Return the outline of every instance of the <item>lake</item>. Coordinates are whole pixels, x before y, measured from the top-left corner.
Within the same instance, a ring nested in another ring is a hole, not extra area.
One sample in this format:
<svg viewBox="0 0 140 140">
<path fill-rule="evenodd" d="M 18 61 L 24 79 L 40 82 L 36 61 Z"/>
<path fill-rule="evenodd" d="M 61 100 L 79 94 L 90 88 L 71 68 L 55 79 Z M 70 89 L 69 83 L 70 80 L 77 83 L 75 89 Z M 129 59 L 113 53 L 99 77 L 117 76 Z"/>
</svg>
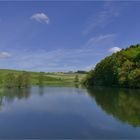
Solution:
<svg viewBox="0 0 140 140">
<path fill-rule="evenodd" d="M 0 138 L 29 138 L 27 139 L 34 138 L 73 138 L 73 139 L 80 138 L 140 138 L 140 90 L 134 90 L 110 88 L 101 88 L 87 89 L 77 88 L 55 87 L 33 87 L 29 89 L 1 89 L 0 92 Z"/>
</svg>

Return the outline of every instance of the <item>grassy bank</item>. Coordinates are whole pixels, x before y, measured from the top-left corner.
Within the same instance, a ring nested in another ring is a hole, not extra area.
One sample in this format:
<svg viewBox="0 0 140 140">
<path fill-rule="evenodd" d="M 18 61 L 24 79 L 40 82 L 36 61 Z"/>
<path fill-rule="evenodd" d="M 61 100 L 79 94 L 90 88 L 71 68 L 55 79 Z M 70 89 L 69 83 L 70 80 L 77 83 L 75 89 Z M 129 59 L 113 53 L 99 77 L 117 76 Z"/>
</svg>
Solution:
<svg viewBox="0 0 140 140">
<path fill-rule="evenodd" d="M 76 86 L 74 85 L 80 83 L 80 82 L 85 76 L 86 74 L 70 73 L 61 73 L 57 72 L 47 73 L 48 72 L 44 73 L 43 84 L 43 85 L 54 86 L 65 86 L 69 87 Z M 5 78 L 7 74 L 11 73 L 17 76 L 21 74 L 22 72 L 23 74 L 23 71 L 11 70 L 1 69 L 0 72 L 0 86 L 3 86 L 5 81 Z M 40 73 L 38 72 L 27 72 L 30 74 L 31 80 L 31 84 L 34 85 L 38 85 L 39 81 L 39 77 Z M 79 82 L 75 82 L 75 78 L 77 74 L 78 76 L 78 80 Z"/>
</svg>

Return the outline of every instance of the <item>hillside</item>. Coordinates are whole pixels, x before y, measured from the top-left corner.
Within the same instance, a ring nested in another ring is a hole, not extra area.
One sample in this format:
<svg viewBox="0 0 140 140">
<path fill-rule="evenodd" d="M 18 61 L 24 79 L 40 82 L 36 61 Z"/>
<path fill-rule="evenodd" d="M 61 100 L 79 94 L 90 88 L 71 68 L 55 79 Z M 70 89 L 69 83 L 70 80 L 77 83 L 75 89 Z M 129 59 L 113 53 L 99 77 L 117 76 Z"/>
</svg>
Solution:
<svg viewBox="0 0 140 140">
<path fill-rule="evenodd" d="M 77 74 L 80 82 L 82 80 L 85 75 L 86 74 L 72 73 L 56 73 L 58 72 L 54 73 L 55 72 L 49 73 L 45 73 L 44 71 L 43 78 L 43 82 L 42 80 L 43 85 L 52 86 L 69 86 L 67 87 L 75 86 L 76 83 L 74 82 L 75 78 L 75 77 Z M 7 75 L 10 74 L 14 75 L 16 77 L 20 75 L 26 71 L 11 70 L 5 69 L 0 69 L 0 87 L 4 86 L 5 83 L 7 78 Z M 35 72 L 27 71 L 27 72 L 30 76 L 31 85 L 39 85 L 39 82 L 40 72 Z"/>
<path fill-rule="evenodd" d="M 83 82 L 86 86 L 90 86 L 94 85 L 99 86 L 114 86 L 127 87 L 136 88 L 140 88 L 140 44 L 136 44 L 138 45 L 133 45 L 126 49 L 124 49 L 119 52 L 115 53 L 110 56 L 107 57 L 97 64 L 94 70 L 91 70 L 86 77 Z"/>
</svg>

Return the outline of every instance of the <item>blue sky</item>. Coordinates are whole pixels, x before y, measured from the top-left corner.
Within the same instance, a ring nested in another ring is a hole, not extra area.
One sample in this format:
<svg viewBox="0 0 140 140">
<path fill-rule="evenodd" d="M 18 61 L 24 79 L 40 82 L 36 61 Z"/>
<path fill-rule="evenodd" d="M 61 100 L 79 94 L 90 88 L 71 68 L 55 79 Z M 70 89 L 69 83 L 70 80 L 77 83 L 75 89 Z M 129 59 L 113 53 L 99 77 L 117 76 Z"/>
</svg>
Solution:
<svg viewBox="0 0 140 140">
<path fill-rule="evenodd" d="M 11 1 L 4 2 L 0 1 L 0 69 L 16 69 L 20 70 L 43 71 L 50 71 L 89 70 L 95 66 L 97 62 L 98 62 L 105 57 L 115 52 L 127 47 L 132 44 L 140 43 L 140 2 L 136 1 L 132 2 L 122 1 L 117 2 L 109 1 L 76 1 L 78 2 L 70 1 L 21 1 L 9 2 Z"/>
</svg>

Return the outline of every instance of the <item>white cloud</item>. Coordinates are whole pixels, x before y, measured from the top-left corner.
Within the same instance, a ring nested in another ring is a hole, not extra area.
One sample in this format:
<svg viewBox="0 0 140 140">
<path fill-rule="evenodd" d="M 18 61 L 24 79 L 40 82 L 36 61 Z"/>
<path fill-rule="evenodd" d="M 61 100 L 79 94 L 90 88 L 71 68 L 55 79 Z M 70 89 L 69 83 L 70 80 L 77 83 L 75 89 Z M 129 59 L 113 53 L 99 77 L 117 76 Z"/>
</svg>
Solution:
<svg viewBox="0 0 140 140">
<path fill-rule="evenodd" d="M 121 50 L 121 48 L 117 47 L 113 47 L 109 49 L 109 52 L 114 53 L 115 53 Z"/>
<path fill-rule="evenodd" d="M 0 59 L 8 58 L 11 57 L 11 54 L 7 52 L 0 52 Z"/>
<path fill-rule="evenodd" d="M 32 21 L 33 20 L 37 20 L 36 21 L 41 23 L 45 22 L 45 23 L 49 24 L 50 21 L 48 16 L 44 13 L 37 13 L 31 16 Z"/>
</svg>

